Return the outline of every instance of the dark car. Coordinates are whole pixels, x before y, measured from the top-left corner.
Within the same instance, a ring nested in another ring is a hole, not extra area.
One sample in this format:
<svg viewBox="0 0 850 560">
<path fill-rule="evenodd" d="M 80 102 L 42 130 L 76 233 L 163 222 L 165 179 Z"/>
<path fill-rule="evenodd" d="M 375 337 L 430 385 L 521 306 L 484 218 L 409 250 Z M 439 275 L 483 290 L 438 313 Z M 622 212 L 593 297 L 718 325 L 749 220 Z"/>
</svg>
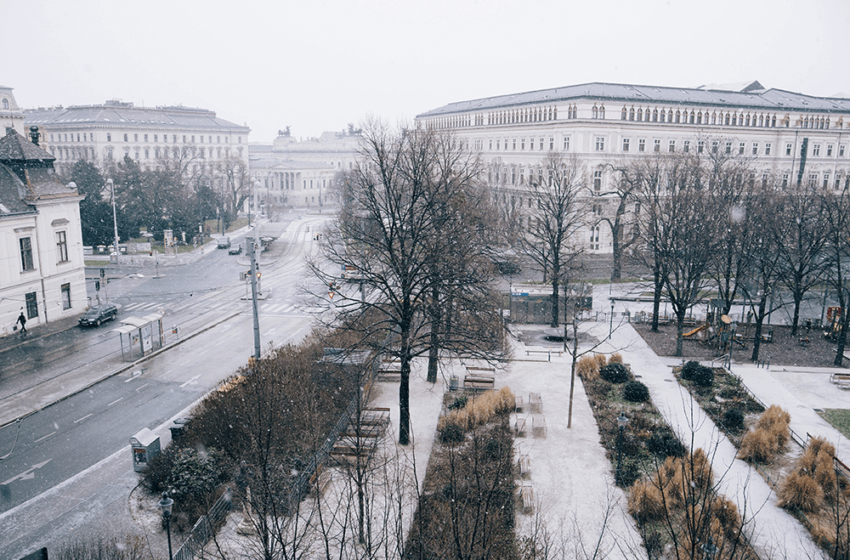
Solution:
<svg viewBox="0 0 850 560">
<path fill-rule="evenodd" d="M 118 310 L 117 306 L 113 304 L 104 304 L 91 307 L 80 317 L 79 322 L 80 326 L 100 326 L 102 323 L 113 319 L 117 316 Z"/>
<path fill-rule="evenodd" d="M 222 249 L 228 248 L 231 246 L 231 242 L 229 237 L 220 237 L 217 244 L 217 248 Z"/>
<path fill-rule="evenodd" d="M 236 245 L 238 246 L 231 247 L 228 252 L 231 255 L 238 255 L 242 253 L 242 246 L 240 245 Z"/>
</svg>

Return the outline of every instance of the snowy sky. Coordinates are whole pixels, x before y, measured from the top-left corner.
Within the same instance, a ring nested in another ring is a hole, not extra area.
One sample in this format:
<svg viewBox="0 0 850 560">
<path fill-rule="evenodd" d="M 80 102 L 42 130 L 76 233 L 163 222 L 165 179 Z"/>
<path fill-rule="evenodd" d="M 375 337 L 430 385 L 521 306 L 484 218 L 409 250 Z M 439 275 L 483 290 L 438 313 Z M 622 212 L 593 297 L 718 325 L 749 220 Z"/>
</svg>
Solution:
<svg viewBox="0 0 850 560">
<path fill-rule="evenodd" d="M 409 122 L 416 114 L 456 101 L 596 81 L 687 87 L 758 79 L 765 86 L 823 96 L 850 91 L 850 0 L 598 0 L 594 1 L 504 0 L 366 0 L 362 1 L 158 0 L 1 0 L 0 5 L 0 84 L 13 88 L 20 106 L 95 104 L 114 98 L 148 106 L 180 104 L 211 109 L 223 118 L 252 127 L 251 142 L 269 142 L 288 124 L 296 137 L 315 136 L 326 130 L 340 130 L 373 114 L 392 122 Z"/>
</svg>

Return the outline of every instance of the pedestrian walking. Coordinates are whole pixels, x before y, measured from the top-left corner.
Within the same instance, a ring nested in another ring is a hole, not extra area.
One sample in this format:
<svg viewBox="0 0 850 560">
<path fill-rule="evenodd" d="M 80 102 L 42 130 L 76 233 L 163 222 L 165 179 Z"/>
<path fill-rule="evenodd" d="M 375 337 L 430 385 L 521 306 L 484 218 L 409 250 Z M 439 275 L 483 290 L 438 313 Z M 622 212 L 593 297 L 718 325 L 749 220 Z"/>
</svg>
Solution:
<svg viewBox="0 0 850 560">
<path fill-rule="evenodd" d="M 19 322 L 20 323 L 21 329 L 21 335 L 25 335 L 27 331 L 26 328 L 26 318 L 23 312 L 23 310 L 16 321 L 16 326 Z"/>
</svg>

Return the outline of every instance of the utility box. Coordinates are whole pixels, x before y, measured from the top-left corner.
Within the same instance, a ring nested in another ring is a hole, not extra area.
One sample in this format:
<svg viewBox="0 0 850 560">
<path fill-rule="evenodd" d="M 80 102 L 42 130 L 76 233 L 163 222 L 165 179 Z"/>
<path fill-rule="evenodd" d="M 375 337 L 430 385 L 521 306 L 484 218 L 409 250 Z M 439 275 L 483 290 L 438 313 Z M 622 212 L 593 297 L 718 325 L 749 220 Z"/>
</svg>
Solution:
<svg viewBox="0 0 850 560">
<path fill-rule="evenodd" d="M 169 427 L 171 433 L 172 441 L 176 441 L 180 439 L 183 435 L 187 427 L 191 420 L 191 418 L 178 418 L 174 420 L 173 425 Z"/>
<path fill-rule="evenodd" d="M 130 438 L 133 458 L 133 467 L 136 472 L 145 472 L 148 468 L 149 463 L 160 453 L 160 438 L 147 428 L 146 427 Z"/>
</svg>

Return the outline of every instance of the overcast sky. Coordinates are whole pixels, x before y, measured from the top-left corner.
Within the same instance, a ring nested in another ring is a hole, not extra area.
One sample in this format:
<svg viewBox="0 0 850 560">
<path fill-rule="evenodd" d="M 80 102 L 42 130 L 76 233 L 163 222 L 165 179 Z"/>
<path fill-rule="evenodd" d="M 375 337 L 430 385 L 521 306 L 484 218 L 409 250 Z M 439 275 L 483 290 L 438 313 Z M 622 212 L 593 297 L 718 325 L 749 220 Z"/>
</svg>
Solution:
<svg viewBox="0 0 850 560">
<path fill-rule="evenodd" d="M 13 88 L 18 104 L 24 107 L 95 104 L 114 98 L 147 106 L 180 104 L 214 110 L 220 117 L 252 128 L 251 142 L 271 142 L 279 129 L 290 126 L 295 137 L 315 136 L 326 130 L 340 130 L 372 114 L 393 122 L 409 122 L 417 114 L 456 101 L 596 81 L 687 87 L 758 79 L 764 86 L 823 96 L 850 91 L 850 0 L 639 0 L 554 1 L 374 0 L 369 1 L 139 0 L 0 0 L 0 84 Z"/>
</svg>

